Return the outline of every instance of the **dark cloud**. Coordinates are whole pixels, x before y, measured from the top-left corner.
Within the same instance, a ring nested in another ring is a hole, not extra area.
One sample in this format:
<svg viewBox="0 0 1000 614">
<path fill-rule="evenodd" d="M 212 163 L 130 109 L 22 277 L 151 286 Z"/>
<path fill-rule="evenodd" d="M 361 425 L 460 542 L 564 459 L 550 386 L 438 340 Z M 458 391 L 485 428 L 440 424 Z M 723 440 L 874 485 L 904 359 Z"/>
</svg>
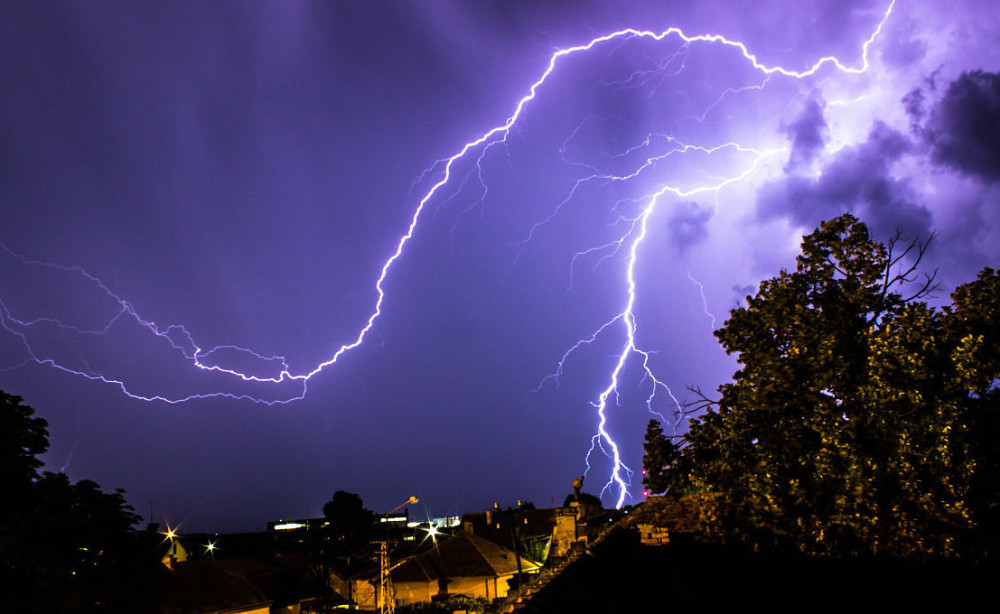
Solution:
<svg viewBox="0 0 1000 614">
<path fill-rule="evenodd" d="M 828 133 L 828 127 L 824 117 L 822 101 L 816 97 L 811 97 L 806 103 L 801 113 L 796 120 L 784 128 L 785 133 L 789 135 L 792 142 L 792 149 L 786 170 L 794 170 L 802 168 L 811 163 L 826 144 Z"/>
<path fill-rule="evenodd" d="M 935 161 L 955 169 L 962 173 L 991 183 L 1000 180 L 1000 74 L 976 71 L 963 74 L 948 86 L 943 96 L 930 112 L 921 132 L 931 145 Z"/>
<path fill-rule="evenodd" d="M 990 211 L 996 207 L 988 191 L 984 195 L 973 194 L 954 197 L 947 210 L 946 219 L 935 219 L 935 236 L 929 247 L 929 253 L 941 269 L 947 271 L 953 279 L 958 279 L 964 282 L 974 277 L 983 264 L 996 261 L 996 240 L 990 238 L 997 236 Z"/>
<path fill-rule="evenodd" d="M 707 225 L 712 216 L 711 208 L 703 207 L 695 202 L 687 201 L 678 203 L 672 208 L 669 219 L 669 230 L 672 242 L 678 248 L 681 253 L 686 253 L 691 247 L 704 239 L 708 234 Z"/>
<path fill-rule="evenodd" d="M 931 220 L 930 213 L 915 201 L 907 181 L 895 178 L 890 171 L 891 165 L 913 148 L 908 138 L 878 121 L 871 130 L 866 141 L 858 145 L 840 150 L 822 170 L 818 177 L 808 177 L 792 174 L 783 179 L 764 186 L 758 194 L 758 208 L 763 218 L 788 217 L 800 226 L 814 227 L 819 221 L 837 216 L 845 211 L 852 211 L 867 221 L 877 235 L 884 235 L 897 229 L 909 237 L 928 236 Z"/>
<path fill-rule="evenodd" d="M 911 119 L 911 129 L 915 134 L 919 134 L 922 129 L 920 125 L 925 116 L 925 110 L 924 105 L 926 98 L 923 89 L 918 87 L 913 89 L 904 96 L 901 101 L 907 114 Z"/>
</svg>

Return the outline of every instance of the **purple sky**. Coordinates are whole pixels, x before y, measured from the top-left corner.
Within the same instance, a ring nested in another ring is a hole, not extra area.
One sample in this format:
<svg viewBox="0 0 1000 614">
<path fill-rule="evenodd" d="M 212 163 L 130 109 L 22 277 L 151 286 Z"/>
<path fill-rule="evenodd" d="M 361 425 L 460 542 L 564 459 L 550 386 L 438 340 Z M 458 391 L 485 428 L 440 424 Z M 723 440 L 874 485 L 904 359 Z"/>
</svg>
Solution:
<svg viewBox="0 0 1000 614">
<path fill-rule="evenodd" d="M 561 502 L 595 442 L 585 488 L 609 504 L 639 500 L 638 476 L 626 494 L 615 480 L 613 440 L 624 466 L 639 469 L 648 398 L 669 427 L 689 385 L 712 392 L 736 367 L 710 333 L 755 285 L 793 263 L 801 236 L 823 220 L 853 210 L 882 240 L 897 228 L 912 239 L 938 233 L 923 268 L 940 268 L 941 299 L 985 265 L 1000 265 L 1000 13 L 986 2 L 954 2 L 938 15 L 931 3 L 899 1 L 864 54 L 888 7 L 887 2 L 493 2 L 20 2 L 0 7 L 0 244 L 0 389 L 21 396 L 51 423 L 47 468 L 123 489 L 139 513 L 193 530 L 262 529 L 266 520 L 317 515 L 338 488 L 359 493 L 368 507 L 385 512 L 416 492 L 419 514 L 445 515 L 528 499 L 541 506 Z M 621 35 L 558 58 L 547 75 L 552 53 L 628 27 L 657 34 L 676 26 L 688 37 L 717 33 L 746 47 L 710 41 Z M 354 343 L 377 305 L 379 273 L 414 219 L 414 232 L 386 273 L 381 311 L 360 345 L 317 372 L 342 346 Z M 197 362 L 254 376 L 284 382 L 253 382 L 196 366 Z M 458 155 L 512 117 L 514 125 Z M 597 406 L 607 399 L 602 437 Z"/>
</svg>

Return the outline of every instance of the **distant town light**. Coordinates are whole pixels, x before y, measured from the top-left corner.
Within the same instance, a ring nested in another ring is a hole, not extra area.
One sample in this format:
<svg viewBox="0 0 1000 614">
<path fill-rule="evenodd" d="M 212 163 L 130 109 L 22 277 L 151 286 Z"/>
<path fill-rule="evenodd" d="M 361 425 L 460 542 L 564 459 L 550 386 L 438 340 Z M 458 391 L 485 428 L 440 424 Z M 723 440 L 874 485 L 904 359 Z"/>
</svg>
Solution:
<svg viewBox="0 0 1000 614">
<path fill-rule="evenodd" d="M 161 532 L 162 535 L 164 535 L 164 541 L 172 541 L 179 536 L 177 533 L 176 528 L 171 528 L 168 522 L 166 532 Z"/>
<path fill-rule="evenodd" d="M 303 523 L 295 522 L 288 522 L 274 525 L 274 530 L 291 530 L 303 528 L 307 526 Z"/>
<path fill-rule="evenodd" d="M 427 533 L 421 541 L 421 544 L 429 538 L 435 545 L 437 542 L 437 538 L 441 533 L 440 528 L 445 525 L 446 527 L 444 519 L 427 520 L 427 528 L 420 528 Z"/>
</svg>

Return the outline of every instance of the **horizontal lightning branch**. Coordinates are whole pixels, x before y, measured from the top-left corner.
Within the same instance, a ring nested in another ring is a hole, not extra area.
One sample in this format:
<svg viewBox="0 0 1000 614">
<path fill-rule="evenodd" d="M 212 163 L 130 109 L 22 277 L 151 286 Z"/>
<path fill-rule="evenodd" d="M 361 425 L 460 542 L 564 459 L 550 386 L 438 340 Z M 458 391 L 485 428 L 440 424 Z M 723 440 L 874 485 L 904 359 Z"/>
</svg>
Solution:
<svg viewBox="0 0 1000 614">
<path fill-rule="evenodd" d="M 590 53 L 607 43 L 614 42 L 620 47 L 633 39 L 677 40 L 683 47 L 659 63 L 656 67 L 604 85 L 615 88 L 658 87 L 665 77 L 682 73 L 694 45 L 713 45 L 737 51 L 737 60 L 760 76 L 755 85 L 726 88 L 696 120 L 700 121 L 727 96 L 764 88 L 777 79 L 805 79 L 827 67 L 848 75 L 868 71 L 870 48 L 879 36 L 894 7 L 894 0 L 862 47 L 860 64 L 851 67 L 830 55 L 801 70 L 766 65 L 742 43 L 718 34 L 688 35 L 676 27 L 657 32 L 627 28 L 597 37 L 584 44 L 556 50 L 505 121 L 458 147 L 452 156 L 435 161 L 413 184 L 431 183 L 419 200 L 402 235 L 382 265 L 374 285 L 375 301 L 358 332 L 309 369 L 293 372 L 284 356 L 267 356 L 237 345 L 221 345 L 206 349 L 198 345 L 186 327 L 176 324 L 164 326 L 142 316 L 130 302 L 110 290 L 107 284 L 79 267 L 28 259 L 3 245 L 0 249 L 22 267 L 37 268 L 74 276 L 93 286 L 113 308 L 104 322 L 95 327 L 75 326 L 48 316 L 28 318 L 16 313 L 0 295 L 0 324 L 28 357 L 8 369 L 34 363 L 118 387 L 122 393 L 137 400 L 170 403 L 220 397 L 270 405 L 287 403 L 306 397 L 308 381 L 366 342 L 384 310 L 389 276 L 417 232 L 428 204 L 461 193 L 462 186 L 455 187 L 459 161 L 467 161 L 465 178 L 476 178 L 482 189 L 478 201 L 463 209 L 459 217 L 484 201 L 487 189 L 481 165 L 489 148 L 506 143 L 508 135 L 566 57 Z M 639 160 L 628 173 L 607 173 L 588 165 L 569 162 L 561 151 L 568 166 L 582 166 L 587 174 L 575 181 L 565 198 L 512 245 L 522 248 L 538 238 L 540 229 L 556 222 L 582 189 L 591 184 L 619 184 L 641 180 L 657 183 L 661 166 L 686 157 L 728 155 L 741 160 L 730 176 L 714 177 L 706 173 L 696 186 L 663 184 L 628 204 L 638 206 L 638 212 L 627 212 L 622 201 L 614 204 L 621 232 L 612 240 L 580 251 L 571 259 L 570 270 L 582 258 L 601 256 L 598 265 L 616 257 L 625 259 L 622 308 L 563 353 L 555 372 L 539 382 L 536 392 L 552 382 L 557 388 L 570 358 L 608 334 L 620 341 L 606 385 L 592 402 L 598 424 L 585 460 L 589 472 L 595 451 L 608 458 L 611 468 L 601 495 L 609 494 L 619 508 L 628 499 L 633 471 L 627 467 L 609 426 L 610 402 L 618 403 L 620 386 L 630 364 L 636 364 L 642 373 L 641 385 L 648 386 L 647 411 L 664 418 L 653 406 L 658 394 L 665 394 L 676 407 L 680 404 L 666 383 L 655 375 L 650 364 L 651 351 L 640 346 L 635 308 L 639 291 L 636 270 L 652 216 L 668 201 L 718 193 L 759 173 L 765 163 L 787 154 L 787 148 L 758 149 L 735 142 L 708 144 L 683 143 L 667 134 L 651 134 L 616 157 L 619 161 L 648 149 L 653 141 L 669 144 L 668 151 Z M 172 352 L 203 373 L 218 375 L 249 386 L 282 386 L 278 399 L 249 392 L 216 391 L 176 395 L 136 393 L 124 380 L 95 370 L 72 367 L 46 353 L 35 340 L 35 332 L 51 326 L 68 335 L 103 336 L 127 321 L 139 325 Z M 224 365 L 235 356 L 268 366 L 269 377 Z M 699 286 L 704 301 L 704 287 L 689 274 L 691 282 Z M 579 126 L 566 140 L 575 138 Z M 705 313 L 715 321 L 705 305 Z"/>
</svg>

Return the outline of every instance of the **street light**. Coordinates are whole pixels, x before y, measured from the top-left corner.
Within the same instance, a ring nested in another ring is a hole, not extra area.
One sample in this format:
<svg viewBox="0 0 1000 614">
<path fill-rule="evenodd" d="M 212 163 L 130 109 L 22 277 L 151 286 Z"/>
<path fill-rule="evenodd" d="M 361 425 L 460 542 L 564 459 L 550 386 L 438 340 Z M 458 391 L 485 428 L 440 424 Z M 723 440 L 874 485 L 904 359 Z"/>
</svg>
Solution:
<svg viewBox="0 0 1000 614">
<path fill-rule="evenodd" d="M 387 538 L 379 542 L 380 575 L 379 588 L 379 592 L 377 600 L 379 614 L 394 614 L 394 596 L 391 581 L 390 566 L 388 550 L 388 540 Z M 402 503 L 383 515 L 384 518 L 389 516 L 405 506 L 419 502 L 419 498 L 414 494 Z"/>
<path fill-rule="evenodd" d="M 392 514 L 407 505 L 411 504 L 415 504 L 419 502 L 418 496 L 414 495 L 411 496 L 405 501 L 385 514 L 383 516 L 388 516 Z"/>
</svg>

